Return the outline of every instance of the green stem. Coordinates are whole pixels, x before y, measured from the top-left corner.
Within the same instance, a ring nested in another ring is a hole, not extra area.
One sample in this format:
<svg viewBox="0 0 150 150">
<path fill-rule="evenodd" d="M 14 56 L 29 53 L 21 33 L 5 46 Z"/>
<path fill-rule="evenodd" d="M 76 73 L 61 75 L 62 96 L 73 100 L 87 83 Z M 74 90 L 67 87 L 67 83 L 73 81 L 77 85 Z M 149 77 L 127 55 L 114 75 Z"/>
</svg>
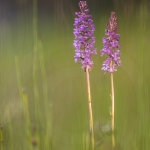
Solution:
<svg viewBox="0 0 150 150">
<path fill-rule="evenodd" d="M 45 102 L 45 115 L 47 116 L 48 113 L 49 115 L 48 119 L 47 117 L 46 120 L 46 134 L 43 136 L 45 136 L 44 143 L 45 149 L 49 149 L 48 148 L 51 142 L 50 139 L 51 141 L 51 125 L 52 127 L 51 118 L 52 114 L 50 113 L 52 112 L 49 107 L 49 103 L 50 103 L 48 100 L 48 89 L 46 77 L 46 71 L 44 61 L 43 50 L 42 43 L 41 39 L 38 40 L 39 46 L 38 50 L 39 54 L 39 57 L 41 72 L 43 84 L 43 94 Z"/>
<path fill-rule="evenodd" d="M 0 123 L 0 143 L 1 145 L 0 146 L 1 150 L 5 149 L 3 147 L 3 136 L 2 125 Z"/>
<path fill-rule="evenodd" d="M 35 105 L 35 114 L 37 118 L 38 116 L 38 122 L 41 123 L 42 123 L 41 118 L 41 114 L 40 109 L 41 107 L 40 102 L 40 98 L 38 86 L 38 51 L 39 47 L 38 40 L 38 36 L 37 21 L 37 0 L 33 0 L 33 37 L 34 41 L 33 46 L 34 44 L 33 53 L 33 87 L 34 91 Z"/>
<path fill-rule="evenodd" d="M 30 126 L 31 126 L 29 112 L 28 101 L 27 94 L 23 92 L 22 88 L 22 84 L 20 74 L 19 67 L 18 56 L 15 56 L 15 62 L 16 70 L 18 85 L 20 97 L 22 101 L 22 104 L 24 108 L 25 118 L 26 124 L 27 134 L 29 141 L 30 144 L 31 142 L 32 134 L 31 135 Z M 29 143 L 29 147 L 31 147 L 28 149 L 32 150 L 32 148 L 31 143 L 30 145 Z"/>
<path fill-rule="evenodd" d="M 94 137 L 93 122 L 92 108 L 91 101 L 91 96 L 90 87 L 89 72 L 88 67 L 86 67 L 86 73 L 87 83 L 88 97 L 88 103 L 89 109 L 90 121 L 89 119 L 90 130 L 91 138 L 90 136 L 91 140 L 92 150 L 94 150 Z"/>
<path fill-rule="evenodd" d="M 112 133 L 112 149 L 116 148 L 115 147 L 115 143 L 114 130 L 114 88 L 113 77 L 113 73 L 110 73 L 111 81 L 111 94 L 112 106 L 111 115 L 111 119 Z"/>
<path fill-rule="evenodd" d="M 39 99 L 39 93 L 37 85 L 37 64 L 38 58 L 37 60 L 38 46 L 38 41 L 37 26 L 37 0 L 33 0 L 33 33 L 34 45 L 34 49 L 33 64 L 33 79 L 34 93 L 36 101 L 40 100 Z"/>
</svg>

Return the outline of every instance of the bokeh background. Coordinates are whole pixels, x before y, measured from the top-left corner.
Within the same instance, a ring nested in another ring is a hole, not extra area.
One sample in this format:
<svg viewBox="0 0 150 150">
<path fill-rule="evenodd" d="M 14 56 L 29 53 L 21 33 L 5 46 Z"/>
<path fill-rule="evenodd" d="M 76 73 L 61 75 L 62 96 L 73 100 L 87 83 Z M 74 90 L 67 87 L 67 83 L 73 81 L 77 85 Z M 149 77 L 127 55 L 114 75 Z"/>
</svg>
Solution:
<svg viewBox="0 0 150 150">
<path fill-rule="evenodd" d="M 74 64 L 74 50 L 73 43 L 74 37 L 73 33 L 74 13 L 79 10 L 78 4 L 79 0 L 36 0 L 18 0 L 0 0 L 0 132 L 1 150 L 89 150 L 89 116 L 87 99 L 86 76 L 79 63 Z M 93 56 L 94 66 L 90 74 L 92 101 L 96 146 L 95 150 L 111 150 L 111 144 L 110 123 L 111 119 L 109 111 L 111 105 L 110 92 L 110 77 L 109 73 L 104 74 L 101 68 L 105 58 L 100 56 L 100 51 L 103 47 L 102 43 L 102 39 L 105 35 L 106 24 L 109 20 L 110 14 L 114 10 L 118 19 L 118 24 L 119 28 L 118 32 L 121 36 L 121 54 L 122 66 L 118 68 L 118 71 L 114 73 L 115 97 L 115 128 L 116 150 L 150 150 L 150 83 L 149 79 L 150 73 L 149 65 L 150 47 L 150 0 L 87 0 L 93 19 L 95 26 L 96 46 L 98 54 Z"/>
</svg>

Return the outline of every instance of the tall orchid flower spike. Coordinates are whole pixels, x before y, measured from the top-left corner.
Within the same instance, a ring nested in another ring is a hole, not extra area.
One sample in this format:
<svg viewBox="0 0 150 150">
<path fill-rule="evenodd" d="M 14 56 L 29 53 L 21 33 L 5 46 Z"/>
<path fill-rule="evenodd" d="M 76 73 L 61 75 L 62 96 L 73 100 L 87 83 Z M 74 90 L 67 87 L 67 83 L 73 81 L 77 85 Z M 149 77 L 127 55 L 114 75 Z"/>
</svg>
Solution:
<svg viewBox="0 0 150 150">
<path fill-rule="evenodd" d="M 121 35 L 117 34 L 118 27 L 117 22 L 117 17 L 115 16 L 115 12 L 113 12 L 112 11 L 111 16 L 109 20 L 109 23 L 107 23 L 107 29 L 105 31 L 105 35 L 108 37 L 103 38 L 103 41 L 104 47 L 101 51 L 101 55 L 102 57 L 105 53 L 107 56 L 107 57 L 105 61 L 103 63 L 102 70 L 103 70 L 110 73 L 111 89 L 111 96 L 112 104 L 110 113 L 111 117 L 111 121 L 112 135 L 112 150 L 114 150 L 115 146 L 114 126 L 114 105 L 114 90 L 113 73 L 118 70 L 117 69 L 118 66 L 121 66 L 120 53 L 120 46 L 119 44 L 120 40 L 120 36 Z"/>
<path fill-rule="evenodd" d="M 92 54 L 97 54 L 97 50 L 94 48 L 95 40 L 96 39 L 93 35 L 95 30 L 92 18 L 92 15 L 89 14 L 89 11 L 88 6 L 86 1 L 81 1 L 79 2 L 80 12 L 76 12 L 75 15 L 77 16 L 75 19 L 74 28 L 75 26 L 74 31 L 75 39 L 73 44 L 75 48 L 75 57 L 74 55 L 75 62 L 79 61 L 80 60 L 82 65 L 82 69 L 86 72 L 87 84 L 88 97 L 89 115 L 89 122 L 91 137 L 90 135 L 91 142 L 91 146 L 92 150 L 94 150 L 94 140 L 93 121 L 92 108 L 91 101 L 90 82 L 89 77 L 89 73 L 91 70 L 94 64 L 91 57 Z"/>
</svg>

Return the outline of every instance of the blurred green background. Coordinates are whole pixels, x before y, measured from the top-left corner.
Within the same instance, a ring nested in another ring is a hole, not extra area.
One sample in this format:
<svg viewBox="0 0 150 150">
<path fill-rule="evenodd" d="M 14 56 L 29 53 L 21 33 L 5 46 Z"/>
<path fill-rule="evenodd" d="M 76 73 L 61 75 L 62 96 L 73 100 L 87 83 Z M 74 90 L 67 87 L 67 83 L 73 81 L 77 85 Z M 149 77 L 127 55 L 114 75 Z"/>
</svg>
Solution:
<svg viewBox="0 0 150 150">
<path fill-rule="evenodd" d="M 0 0 L 0 5 L 0 99 L 0 139 L 1 143 L 0 150 L 83 150 L 88 150 L 89 144 L 89 116 L 87 99 L 86 76 L 79 63 L 74 64 L 74 49 L 73 44 L 74 36 L 73 34 L 74 12 L 79 11 L 77 0 L 72 1 L 66 0 L 55 0 L 51 1 L 45 0 L 38 0 L 36 13 L 36 2 L 33 6 L 33 2 L 28 0 L 10 0 L 4 1 Z M 93 56 L 94 66 L 90 74 L 92 102 L 96 146 L 95 150 L 111 150 L 110 120 L 111 121 L 109 110 L 111 105 L 110 92 L 110 77 L 109 73 L 104 74 L 101 68 L 105 58 L 100 56 L 100 51 L 103 47 L 102 43 L 102 39 L 105 35 L 106 24 L 109 20 L 111 11 L 115 11 L 118 18 L 118 24 L 119 28 L 118 32 L 121 36 L 121 53 L 122 67 L 119 67 L 117 72 L 114 73 L 115 96 L 115 128 L 116 150 L 150 150 L 150 143 L 150 84 L 149 80 L 150 72 L 149 68 L 150 42 L 150 1 L 146 0 L 94 0 L 88 0 L 90 12 L 92 14 L 95 26 L 96 46 L 98 55 Z"/>
</svg>

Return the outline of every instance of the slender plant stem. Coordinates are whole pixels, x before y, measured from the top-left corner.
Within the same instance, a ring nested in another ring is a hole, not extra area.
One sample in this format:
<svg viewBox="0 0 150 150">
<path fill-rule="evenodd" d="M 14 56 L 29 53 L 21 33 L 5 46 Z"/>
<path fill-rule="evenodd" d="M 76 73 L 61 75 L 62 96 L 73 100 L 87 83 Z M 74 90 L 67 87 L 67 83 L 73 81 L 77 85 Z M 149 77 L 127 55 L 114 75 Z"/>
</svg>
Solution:
<svg viewBox="0 0 150 150">
<path fill-rule="evenodd" d="M 40 38 L 38 40 L 39 47 L 38 51 L 39 55 L 40 66 L 42 78 L 43 84 L 43 95 L 45 102 L 45 115 L 49 115 L 48 119 L 47 117 L 46 120 L 46 128 L 45 126 L 46 130 L 46 133 L 44 135 L 45 139 L 44 140 L 45 144 L 44 142 L 45 149 L 49 149 L 47 148 L 51 145 L 52 147 L 52 141 L 50 141 L 52 136 L 51 133 L 53 132 L 51 131 L 52 125 L 51 119 L 52 117 L 52 112 L 49 107 L 48 91 L 48 87 L 47 83 L 46 72 L 44 61 L 44 57 L 43 52 L 42 42 Z"/>
<path fill-rule="evenodd" d="M 114 150 L 115 146 L 115 142 L 114 131 L 114 88 L 113 77 L 113 73 L 110 73 L 111 81 L 111 96 L 112 104 L 111 115 L 112 119 L 111 117 L 112 121 L 111 119 L 112 133 L 112 149 Z"/>
<path fill-rule="evenodd" d="M 40 101 L 40 96 L 38 86 L 38 51 L 39 47 L 38 42 L 38 18 L 37 14 L 38 16 L 37 6 L 38 0 L 33 0 L 33 46 L 34 44 L 33 49 L 33 75 L 32 73 L 33 77 L 33 87 L 34 91 L 35 105 L 35 114 L 37 118 L 37 120 L 41 126 L 42 123 L 41 118 L 42 118 L 41 115 L 41 111 L 40 113 L 41 108 Z M 36 132 L 35 135 L 35 139 L 39 139 L 37 140 L 39 141 L 41 140 L 39 134 L 39 132 Z M 35 147 L 34 148 L 38 149 L 39 146 L 40 147 L 41 142 L 39 142 L 38 143 L 38 147 Z"/>
<path fill-rule="evenodd" d="M 89 72 L 88 67 L 86 67 L 86 72 L 87 84 L 88 96 L 88 100 L 89 112 L 90 118 L 89 122 L 90 126 L 90 131 L 91 137 L 90 135 L 91 140 L 92 150 L 94 150 L 94 138 L 93 123 L 93 117 L 92 112 L 91 97 L 90 87 Z"/>
<path fill-rule="evenodd" d="M 0 146 L 1 150 L 5 149 L 3 147 L 3 136 L 2 125 L 0 123 Z"/>
<path fill-rule="evenodd" d="M 20 97 L 22 101 L 22 104 L 24 108 L 25 117 L 26 125 L 26 130 L 27 128 L 26 132 L 30 143 L 32 136 L 32 134 L 30 130 L 31 123 L 30 123 L 29 108 L 27 94 L 22 90 L 23 88 L 22 84 L 21 79 L 19 68 L 19 65 L 18 56 L 15 56 L 15 60 L 16 72 L 18 84 L 19 91 Z M 29 150 L 32 150 L 33 149 L 31 144 L 29 144 Z"/>
<path fill-rule="evenodd" d="M 34 92 L 35 98 L 38 103 L 39 99 L 39 93 L 37 85 L 37 79 L 38 81 L 37 77 L 37 73 L 38 65 L 37 66 L 38 61 L 37 57 L 39 56 L 37 56 L 38 52 L 38 41 L 37 26 L 37 0 L 33 0 L 33 34 L 34 44 L 34 48 L 33 53 L 34 51 L 33 62 L 33 78 Z"/>
<path fill-rule="evenodd" d="M 13 125 L 12 121 L 10 121 L 11 119 L 10 107 L 8 106 L 6 107 L 7 113 L 7 118 L 10 122 L 8 124 L 8 129 L 7 129 L 9 133 L 9 140 L 12 141 L 13 141 L 14 138 Z M 10 149 L 13 150 L 14 148 L 14 142 L 10 142 Z M 30 149 L 29 148 L 29 150 L 30 150 Z"/>
</svg>

